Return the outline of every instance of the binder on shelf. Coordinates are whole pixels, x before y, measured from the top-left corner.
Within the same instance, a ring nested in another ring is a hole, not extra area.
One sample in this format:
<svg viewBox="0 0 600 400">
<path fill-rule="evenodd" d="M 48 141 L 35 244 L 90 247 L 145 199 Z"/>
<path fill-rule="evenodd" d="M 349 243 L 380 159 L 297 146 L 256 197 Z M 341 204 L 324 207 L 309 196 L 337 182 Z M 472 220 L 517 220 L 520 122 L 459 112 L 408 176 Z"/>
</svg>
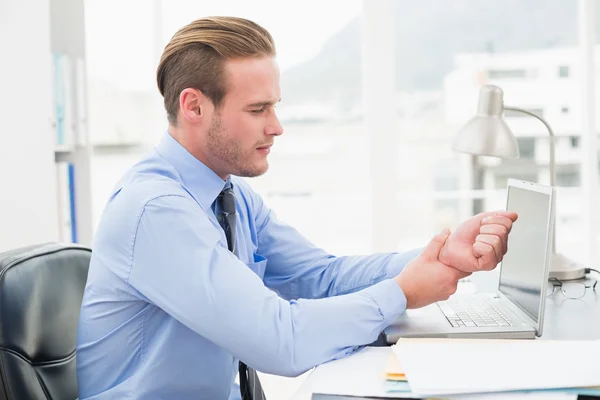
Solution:
<svg viewBox="0 0 600 400">
<path fill-rule="evenodd" d="M 71 241 L 76 244 L 78 241 L 76 212 L 75 179 L 75 168 L 72 163 L 68 163 L 69 192 L 69 204 L 71 220 Z"/>
<path fill-rule="evenodd" d="M 62 150 L 73 148 L 75 138 L 74 125 L 73 79 L 72 66 L 69 57 L 60 53 L 53 53 L 53 91 L 54 125 L 55 141 L 56 147 Z"/>
<path fill-rule="evenodd" d="M 87 86 L 86 82 L 87 80 L 85 64 L 83 58 L 76 58 L 74 65 L 75 91 L 76 109 L 76 114 L 77 120 L 75 124 L 75 129 L 77 134 L 76 143 L 80 146 L 85 146 L 89 144 L 85 134 L 87 131 Z"/>
<path fill-rule="evenodd" d="M 57 180 L 58 207 L 59 227 L 59 240 L 62 242 L 71 242 L 76 243 L 78 238 L 77 235 L 76 210 L 75 183 L 75 168 L 72 163 L 64 162 L 56 162 Z"/>
</svg>

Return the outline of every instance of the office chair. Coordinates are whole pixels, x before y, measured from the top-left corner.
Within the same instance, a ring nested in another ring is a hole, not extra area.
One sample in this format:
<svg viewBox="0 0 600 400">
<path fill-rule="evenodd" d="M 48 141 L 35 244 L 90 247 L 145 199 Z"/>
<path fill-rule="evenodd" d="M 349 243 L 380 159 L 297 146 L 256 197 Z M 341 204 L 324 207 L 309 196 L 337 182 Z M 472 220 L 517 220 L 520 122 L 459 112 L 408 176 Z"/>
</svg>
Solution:
<svg viewBox="0 0 600 400">
<path fill-rule="evenodd" d="M 78 318 L 92 250 L 81 246 L 48 243 L 13 250 L 0 254 L 0 400 L 75 400 L 78 396 L 75 353 Z"/>
</svg>

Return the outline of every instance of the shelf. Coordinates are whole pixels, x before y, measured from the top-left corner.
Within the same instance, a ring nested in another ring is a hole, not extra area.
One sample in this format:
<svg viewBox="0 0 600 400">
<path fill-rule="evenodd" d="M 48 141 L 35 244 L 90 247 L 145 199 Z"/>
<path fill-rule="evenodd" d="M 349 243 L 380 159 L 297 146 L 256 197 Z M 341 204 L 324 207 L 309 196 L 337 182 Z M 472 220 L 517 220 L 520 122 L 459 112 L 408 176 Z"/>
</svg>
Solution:
<svg viewBox="0 0 600 400">
<path fill-rule="evenodd" d="M 57 145 L 54 150 L 55 154 L 59 154 L 70 153 L 74 150 L 72 146 L 64 145 Z"/>
<path fill-rule="evenodd" d="M 101 142 L 99 143 L 95 143 L 92 145 L 94 154 L 121 154 L 125 153 L 145 151 L 151 148 L 152 146 L 146 143 L 140 142 Z"/>
</svg>

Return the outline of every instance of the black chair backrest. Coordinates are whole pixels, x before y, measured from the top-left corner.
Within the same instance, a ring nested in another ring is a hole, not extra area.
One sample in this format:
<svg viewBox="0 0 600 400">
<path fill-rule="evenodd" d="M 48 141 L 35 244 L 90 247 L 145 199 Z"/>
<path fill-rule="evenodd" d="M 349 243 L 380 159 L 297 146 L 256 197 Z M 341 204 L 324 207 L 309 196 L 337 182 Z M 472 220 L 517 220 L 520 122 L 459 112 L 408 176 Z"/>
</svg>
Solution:
<svg viewBox="0 0 600 400">
<path fill-rule="evenodd" d="M 48 243 L 13 250 L 0 254 L 0 400 L 69 400 L 78 398 L 75 352 L 78 320 L 92 250 L 83 246 Z"/>
</svg>

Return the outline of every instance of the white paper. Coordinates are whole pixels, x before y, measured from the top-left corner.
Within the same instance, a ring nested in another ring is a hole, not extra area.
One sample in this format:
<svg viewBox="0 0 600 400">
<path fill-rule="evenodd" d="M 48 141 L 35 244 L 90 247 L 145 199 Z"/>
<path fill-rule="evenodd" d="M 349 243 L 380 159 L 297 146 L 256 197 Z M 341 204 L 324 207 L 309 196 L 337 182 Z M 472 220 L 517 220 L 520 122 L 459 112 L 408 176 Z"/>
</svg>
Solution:
<svg viewBox="0 0 600 400">
<path fill-rule="evenodd" d="M 385 376 L 384 371 L 392 350 L 388 347 L 366 347 L 354 354 L 342 359 L 323 364 L 315 368 L 308 378 L 306 383 L 311 393 L 356 396 L 368 396 L 373 397 L 377 396 L 393 398 L 407 398 L 414 397 L 409 393 L 389 393 L 384 390 Z"/>
<path fill-rule="evenodd" d="M 413 394 L 420 396 L 433 395 L 493 392 L 515 390 L 548 389 L 595 386 L 600 386 L 600 341 L 507 340 L 427 339 L 400 339 L 393 349 L 402 364 Z"/>
</svg>

